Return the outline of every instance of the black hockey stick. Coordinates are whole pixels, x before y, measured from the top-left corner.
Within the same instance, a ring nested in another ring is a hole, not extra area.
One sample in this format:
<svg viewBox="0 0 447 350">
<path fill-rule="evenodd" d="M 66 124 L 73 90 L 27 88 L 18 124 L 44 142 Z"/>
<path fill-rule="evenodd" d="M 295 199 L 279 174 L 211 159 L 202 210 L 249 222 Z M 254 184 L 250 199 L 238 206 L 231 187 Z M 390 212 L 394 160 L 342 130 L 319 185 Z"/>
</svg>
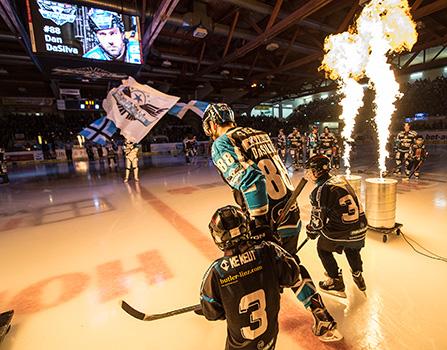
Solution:
<svg viewBox="0 0 447 350">
<path fill-rule="evenodd" d="M 144 321 L 151 321 L 160 319 L 168 317 L 197 310 L 201 309 L 201 305 L 199 304 L 194 305 L 174 310 L 165 313 L 149 315 L 135 309 L 123 300 L 121 303 L 121 308 L 127 313 L 137 319 Z"/>
<path fill-rule="evenodd" d="M 424 159 L 421 159 L 413 170 L 410 174 L 407 179 L 409 180 L 420 168 L 421 167 L 423 162 L 424 162 Z"/>
<path fill-rule="evenodd" d="M 274 231 L 278 230 L 277 229 L 284 220 L 287 215 L 292 207 L 296 204 L 297 197 L 298 197 L 304 188 L 308 181 L 303 177 L 300 181 L 297 186 L 294 190 L 291 196 L 288 200 L 279 217 L 276 223 Z"/>
</svg>

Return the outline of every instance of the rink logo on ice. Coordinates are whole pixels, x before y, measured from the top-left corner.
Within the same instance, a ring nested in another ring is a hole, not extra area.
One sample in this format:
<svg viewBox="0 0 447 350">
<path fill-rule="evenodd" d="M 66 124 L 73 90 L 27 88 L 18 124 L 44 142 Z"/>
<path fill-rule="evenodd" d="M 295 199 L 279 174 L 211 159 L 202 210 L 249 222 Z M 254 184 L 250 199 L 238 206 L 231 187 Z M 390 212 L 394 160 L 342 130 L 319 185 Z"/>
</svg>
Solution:
<svg viewBox="0 0 447 350">
<path fill-rule="evenodd" d="M 56 25 L 61 26 L 67 23 L 72 23 L 75 21 L 76 17 L 77 6 L 75 5 L 60 3 L 51 1 L 43 0 L 38 0 L 37 2 L 39 6 L 39 11 L 43 18 L 53 21 Z"/>
</svg>

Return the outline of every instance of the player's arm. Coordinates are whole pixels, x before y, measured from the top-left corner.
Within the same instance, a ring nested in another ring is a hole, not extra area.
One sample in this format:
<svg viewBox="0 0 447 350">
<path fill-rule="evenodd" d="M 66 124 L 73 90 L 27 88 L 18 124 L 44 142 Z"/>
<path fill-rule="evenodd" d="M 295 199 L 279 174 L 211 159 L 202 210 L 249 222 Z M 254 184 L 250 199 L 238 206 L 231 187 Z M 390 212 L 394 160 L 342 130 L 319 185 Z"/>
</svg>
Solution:
<svg viewBox="0 0 447 350">
<path fill-rule="evenodd" d="M 213 263 L 205 274 L 203 278 L 200 293 L 200 298 L 201 310 L 199 314 L 203 314 L 205 318 L 212 321 L 217 320 L 222 320 L 226 318 L 225 313 L 220 296 L 218 288 L 218 283 L 217 278 L 214 272 L 214 265 L 217 263 Z"/>
<path fill-rule="evenodd" d="M 256 164 L 252 161 L 247 159 L 238 148 L 234 147 L 228 138 L 213 142 L 212 157 L 214 163 L 219 170 L 225 180 L 232 188 L 241 192 L 244 198 L 249 212 L 251 216 L 260 216 L 265 215 L 268 211 L 268 199 L 265 176 Z"/>
<path fill-rule="evenodd" d="M 274 243 L 270 242 L 265 242 L 264 244 L 268 245 L 269 248 L 272 255 L 275 270 L 277 273 L 280 287 L 285 288 L 291 287 L 298 284 L 300 281 L 300 270 L 295 258 L 278 245 Z"/>
<path fill-rule="evenodd" d="M 324 228 L 326 223 L 328 214 L 328 210 L 333 206 L 329 203 L 330 197 L 330 190 L 328 186 L 324 186 L 321 189 L 321 193 L 319 198 L 312 197 L 311 204 L 312 204 L 311 217 L 310 223 L 306 227 L 306 233 L 310 239 L 316 239 Z M 318 197 L 318 190 L 315 190 L 316 196 L 314 197 Z"/>
</svg>

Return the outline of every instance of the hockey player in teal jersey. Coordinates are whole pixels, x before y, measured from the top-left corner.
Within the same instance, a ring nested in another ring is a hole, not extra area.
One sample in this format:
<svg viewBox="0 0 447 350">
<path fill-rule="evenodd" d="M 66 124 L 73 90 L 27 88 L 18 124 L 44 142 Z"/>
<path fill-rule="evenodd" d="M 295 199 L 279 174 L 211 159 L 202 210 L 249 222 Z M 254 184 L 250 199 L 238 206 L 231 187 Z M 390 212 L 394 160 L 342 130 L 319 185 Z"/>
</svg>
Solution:
<svg viewBox="0 0 447 350">
<path fill-rule="evenodd" d="M 235 121 L 234 114 L 230 107 L 223 103 L 209 104 L 204 114 L 203 124 L 204 132 L 214 140 L 212 148 L 212 159 L 226 183 L 235 191 L 235 199 L 250 217 L 252 222 L 250 230 L 253 238 L 272 240 L 279 234 L 282 247 L 294 257 L 300 263 L 297 253 L 298 236 L 301 229 L 301 223 L 298 205 L 293 206 L 283 222 L 277 223 L 281 211 L 285 206 L 293 191 L 293 185 L 288 177 L 286 169 L 269 137 L 265 132 L 245 127 L 237 127 Z M 314 317 L 313 333 L 323 341 L 339 341 L 342 337 L 337 328 L 336 323 L 325 307 L 306 268 L 300 264 L 300 269 L 303 282 L 302 286 L 293 289 L 298 298 Z M 272 228 L 276 228 L 276 232 L 272 232 Z"/>
</svg>

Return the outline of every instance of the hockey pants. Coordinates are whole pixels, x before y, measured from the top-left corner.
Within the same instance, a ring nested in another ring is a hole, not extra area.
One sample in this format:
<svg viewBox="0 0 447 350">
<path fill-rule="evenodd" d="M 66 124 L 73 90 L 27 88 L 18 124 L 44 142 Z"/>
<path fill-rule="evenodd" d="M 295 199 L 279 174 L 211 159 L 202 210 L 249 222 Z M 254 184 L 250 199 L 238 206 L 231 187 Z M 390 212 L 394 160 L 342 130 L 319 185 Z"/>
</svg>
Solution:
<svg viewBox="0 0 447 350">
<path fill-rule="evenodd" d="M 404 163 L 405 171 L 405 173 L 408 177 L 410 174 L 410 161 L 409 152 L 405 152 L 397 151 L 395 155 L 396 164 L 396 168 L 395 173 L 397 174 L 401 174 L 402 163 Z"/>
</svg>

